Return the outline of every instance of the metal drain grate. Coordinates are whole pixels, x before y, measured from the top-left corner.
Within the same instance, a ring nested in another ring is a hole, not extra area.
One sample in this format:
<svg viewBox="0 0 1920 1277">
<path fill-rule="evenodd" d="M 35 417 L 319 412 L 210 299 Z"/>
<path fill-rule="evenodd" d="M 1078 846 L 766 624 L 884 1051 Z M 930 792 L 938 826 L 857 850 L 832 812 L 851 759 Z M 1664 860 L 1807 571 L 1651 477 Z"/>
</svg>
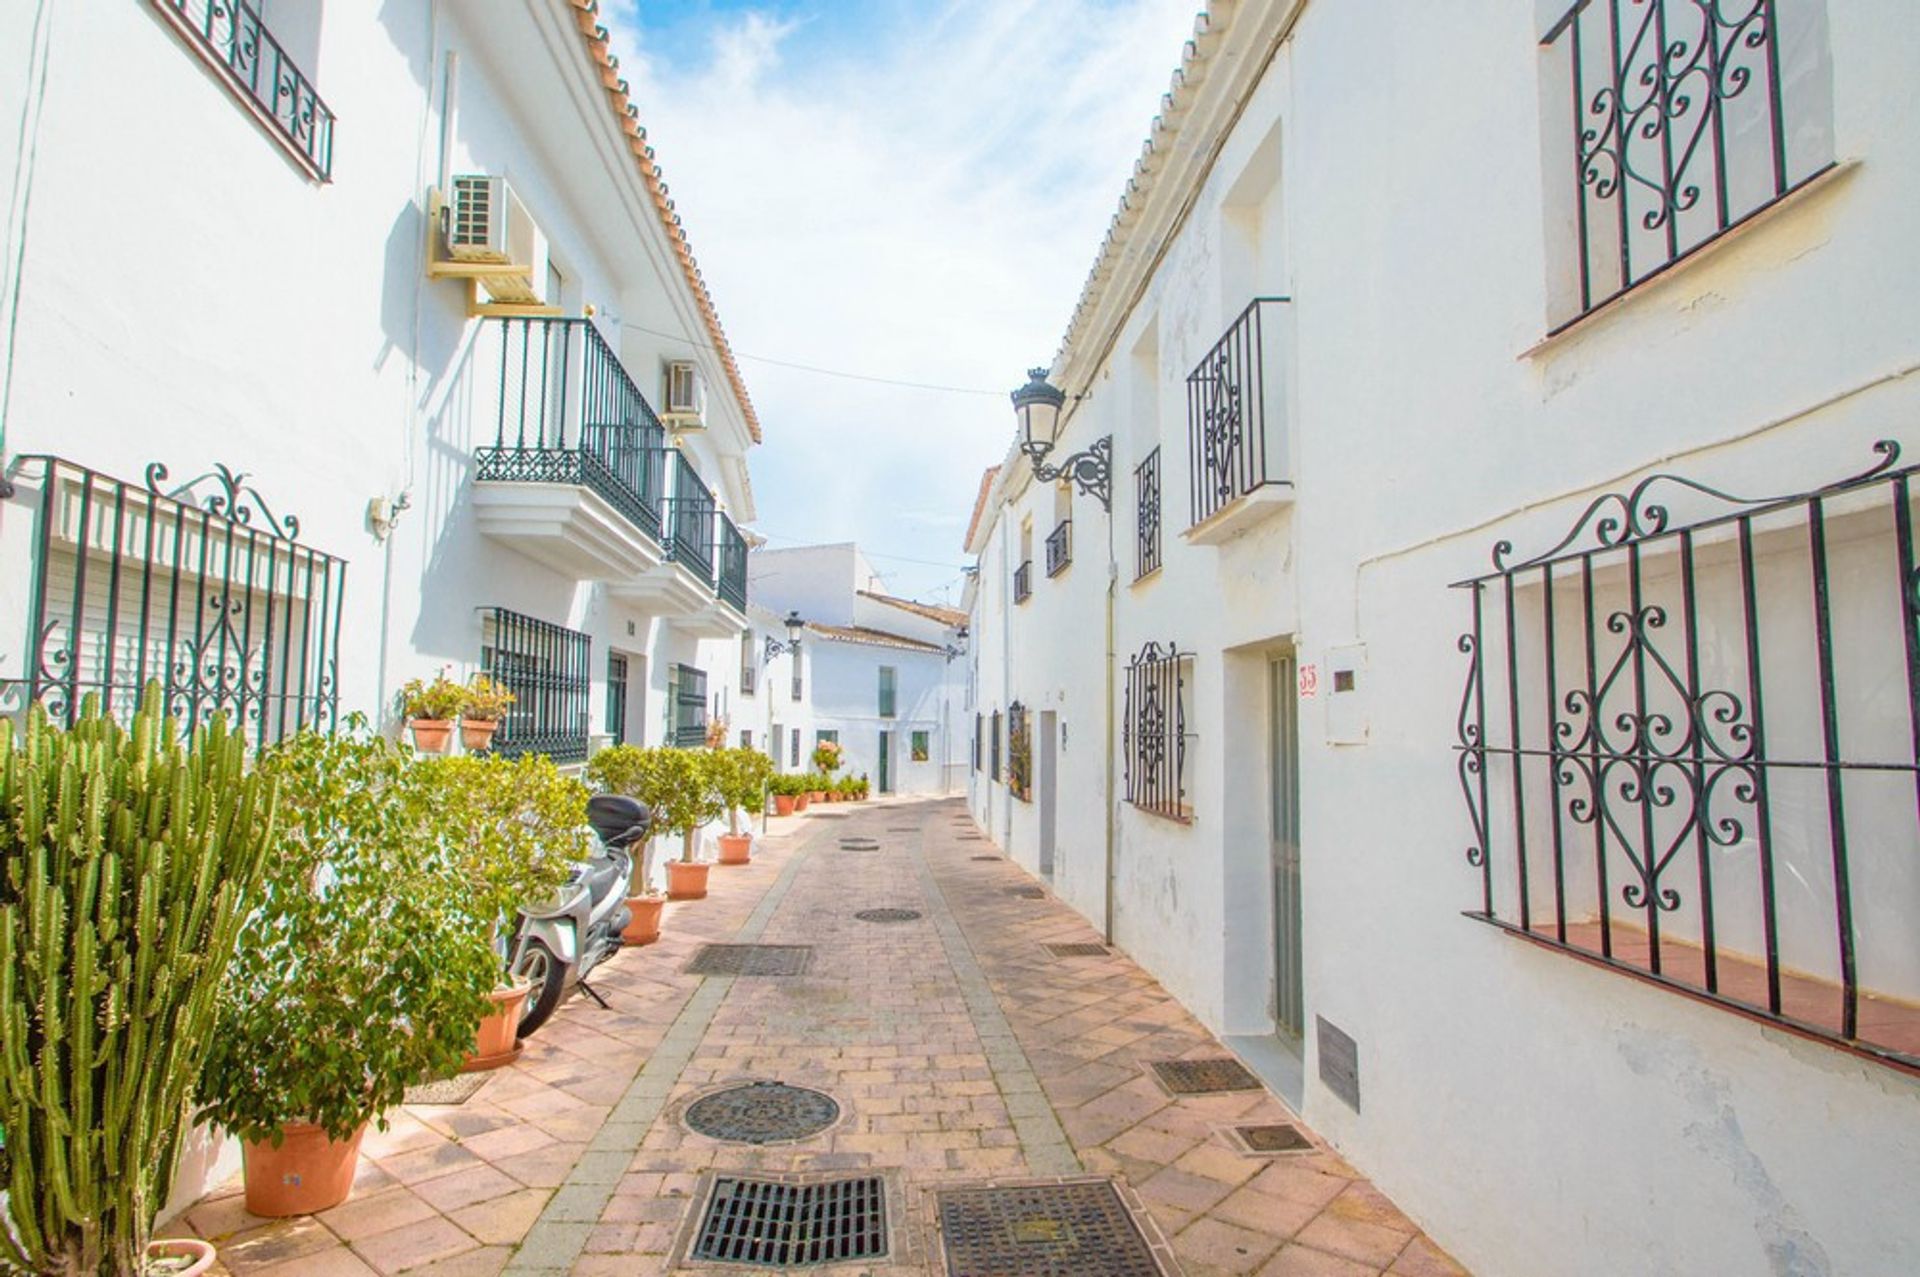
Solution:
<svg viewBox="0 0 1920 1277">
<path fill-rule="evenodd" d="M 810 963 L 813 952 L 812 945 L 704 944 L 686 969 L 689 974 L 733 976 L 792 976 L 802 974 Z"/>
<path fill-rule="evenodd" d="M 880 843 L 875 838 L 850 836 L 841 838 L 839 845 L 843 850 L 868 851 L 879 850 Z"/>
<path fill-rule="evenodd" d="M 971 859 L 975 861 L 998 861 L 1002 859 L 999 855 L 989 854 L 973 855 Z"/>
<path fill-rule="evenodd" d="M 1261 1089 L 1260 1081 L 1237 1060 L 1230 1057 L 1153 1061 L 1150 1065 L 1168 1092 L 1178 1095 L 1217 1093 Z"/>
<path fill-rule="evenodd" d="M 895 923 L 919 920 L 923 915 L 918 911 L 900 908 L 876 908 L 856 912 L 853 916 L 858 920 L 877 923 Z"/>
<path fill-rule="evenodd" d="M 955 1189 L 938 1193 L 938 1224 L 948 1277 L 1066 1277 L 1083 1274 L 1105 1277 L 1162 1277 L 1163 1269 L 1110 1181 Z"/>
<path fill-rule="evenodd" d="M 1231 1129 L 1249 1153 L 1266 1154 L 1312 1151 L 1313 1145 L 1297 1126 L 1291 1124 L 1241 1125 Z"/>
<path fill-rule="evenodd" d="M 880 1258 L 888 1254 L 887 1221 L 884 1181 L 876 1175 L 809 1183 L 721 1175 L 715 1181 L 689 1257 L 698 1260 L 778 1268 Z"/>
<path fill-rule="evenodd" d="M 1107 956 L 1109 951 L 1106 945 L 1098 943 L 1052 943 L 1045 946 L 1054 957 L 1061 958 L 1090 957 Z"/>
<path fill-rule="evenodd" d="M 902 833 L 912 833 L 917 832 L 917 827 L 913 826 L 896 826 L 892 827 L 887 827 L 887 832 Z"/>
<path fill-rule="evenodd" d="M 709 1138 L 758 1145 L 763 1145 L 803 1140 L 824 1130 L 838 1120 L 841 1107 L 824 1092 L 775 1082 L 756 1082 L 727 1089 L 699 1099 L 686 1110 L 683 1121 L 690 1129 Z"/>
<path fill-rule="evenodd" d="M 1006 893 L 1016 897 L 1028 899 L 1044 899 L 1046 894 L 1043 888 L 1023 886 L 1006 888 Z"/>
</svg>

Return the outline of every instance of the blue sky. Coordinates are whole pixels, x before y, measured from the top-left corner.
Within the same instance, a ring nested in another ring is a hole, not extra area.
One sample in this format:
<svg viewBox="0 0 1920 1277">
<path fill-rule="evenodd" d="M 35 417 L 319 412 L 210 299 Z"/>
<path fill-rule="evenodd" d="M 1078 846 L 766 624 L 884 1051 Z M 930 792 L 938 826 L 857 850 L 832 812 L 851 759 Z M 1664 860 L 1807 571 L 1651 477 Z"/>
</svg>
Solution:
<svg viewBox="0 0 1920 1277">
<path fill-rule="evenodd" d="M 1194 0 L 760 0 L 602 0 L 607 23 L 764 424 L 766 442 L 753 456 L 759 531 L 777 545 L 857 539 L 902 594 L 957 599 L 962 537 L 981 469 L 1000 459 L 1012 432 L 1006 396 L 1030 365 L 1050 360 L 1193 20 Z M 940 393 L 806 373 L 768 360 L 988 392 Z"/>
</svg>

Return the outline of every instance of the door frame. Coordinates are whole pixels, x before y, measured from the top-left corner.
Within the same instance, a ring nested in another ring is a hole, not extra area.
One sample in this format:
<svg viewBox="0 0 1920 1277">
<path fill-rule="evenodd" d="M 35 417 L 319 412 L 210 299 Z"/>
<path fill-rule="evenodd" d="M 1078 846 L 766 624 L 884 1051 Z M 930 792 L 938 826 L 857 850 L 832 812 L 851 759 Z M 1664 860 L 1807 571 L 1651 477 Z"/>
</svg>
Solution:
<svg viewBox="0 0 1920 1277">
<path fill-rule="evenodd" d="M 1035 783 L 1038 792 L 1039 816 L 1039 848 L 1038 873 L 1050 881 L 1055 875 L 1057 850 L 1057 761 L 1058 713 L 1047 709 L 1038 713 L 1038 737 L 1034 751 Z"/>
<path fill-rule="evenodd" d="M 1297 651 L 1290 646 L 1270 653 L 1267 660 L 1268 697 L 1267 720 L 1268 826 L 1272 900 L 1271 945 L 1272 1011 L 1276 1036 L 1297 1051 L 1303 1050 L 1306 997 L 1304 963 L 1300 822 L 1300 716 Z"/>
</svg>

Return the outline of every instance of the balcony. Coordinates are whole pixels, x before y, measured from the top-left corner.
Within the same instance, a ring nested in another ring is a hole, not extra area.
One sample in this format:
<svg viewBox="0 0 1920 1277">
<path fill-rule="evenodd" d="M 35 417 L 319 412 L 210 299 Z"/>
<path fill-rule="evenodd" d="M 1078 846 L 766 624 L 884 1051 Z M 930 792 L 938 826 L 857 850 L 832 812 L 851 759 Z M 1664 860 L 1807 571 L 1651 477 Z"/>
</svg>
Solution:
<svg viewBox="0 0 1920 1277">
<path fill-rule="evenodd" d="M 1013 577 L 1014 602 L 1018 604 L 1026 602 L 1032 595 L 1032 584 L 1033 564 L 1029 559 L 1018 566 Z"/>
<path fill-rule="evenodd" d="M 1045 543 L 1047 574 L 1049 578 L 1056 577 L 1070 565 L 1072 560 L 1071 537 L 1071 520 L 1063 520 L 1048 536 Z"/>
<path fill-rule="evenodd" d="M 183 35 L 196 53 L 219 73 L 239 101 L 300 166 L 321 183 L 331 181 L 335 116 L 318 94 L 315 87 L 267 27 L 255 7 L 240 0 L 153 0 L 154 7 Z"/>
<path fill-rule="evenodd" d="M 475 500 L 480 531 L 575 579 L 618 581 L 651 571 L 662 562 L 661 534 L 667 453 L 664 431 L 652 409 L 609 346 L 588 319 L 498 318 L 486 320 L 476 341 L 471 377 L 480 414 L 488 397 L 497 400 L 492 444 L 476 448 Z"/>
<path fill-rule="evenodd" d="M 1289 453 L 1287 364 L 1293 347 L 1291 310 L 1286 298 L 1260 298 L 1251 303 L 1187 378 L 1191 513 L 1186 539 L 1195 544 L 1218 544 L 1249 529 L 1291 501 L 1293 489 Z"/>
<path fill-rule="evenodd" d="M 705 637 L 724 637 L 738 633 L 746 624 L 746 540 L 719 509 L 715 496 L 683 454 L 670 449 L 660 454 L 662 470 L 670 477 L 661 526 L 664 555 L 649 569 L 612 584 L 613 595 L 672 618 L 681 630 Z"/>
</svg>

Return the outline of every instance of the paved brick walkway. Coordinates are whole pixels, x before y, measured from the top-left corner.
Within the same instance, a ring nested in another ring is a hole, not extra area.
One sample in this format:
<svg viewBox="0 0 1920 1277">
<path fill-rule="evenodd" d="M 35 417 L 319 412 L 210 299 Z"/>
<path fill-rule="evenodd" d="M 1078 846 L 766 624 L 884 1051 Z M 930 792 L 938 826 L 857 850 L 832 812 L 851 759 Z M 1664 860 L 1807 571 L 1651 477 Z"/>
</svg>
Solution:
<svg viewBox="0 0 1920 1277">
<path fill-rule="evenodd" d="M 266 1222 L 246 1214 L 231 1184 L 190 1210 L 187 1225 L 217 1242 L 230 1273 L 344 1277 L 405 1272 L 437 1277 L 695 1272 L 672 1265 L 704 1174 L 726 1170 L 891 1172 L 905 1218 L 891 1260 L 833 1269 L 882 1277 L 935 1272 L 930 1189 L 959 1182 L 1116 1174 L 1150 1217 L 1149 1234 L 1187 1275 L 1450 1274 L 1461 1272 L 1337 1155 L 1323 1149 L 1266 1158 L 1242 1156 L 1220 1127 L 1293 1118 L 1266 1092 L 1172 1098 L 1146 1071 L 1147 1060 L 1226 1054 L 1180 1005 L 1123 956 L 1056 959 L 1042 945 L 1098 940 L 1082 919 L 1055 901 L 1009 894 L 1032 880 L 974 840 L 961 803 L 899 801 L 825 810 L 775 823 L 749 868 L 714 868 L 709 899 L 670 906 L 661 944 L 621 956 L 595 979 L 612 1011 L 577 999 L 464 1106 L 407 1107 L 367 1141 L 360 1183 L 348 1204 L 309 1220 Z M 765 1147 L 725 1144 L 687 1132 L 678 1118 L 689 1102 L 723 1084 L 766 1079 L 822 1088 L 842 1103 L 842 1121 L 809 1141 Z M 681 969 L 703 941 L 813 945 L 804 975 L 774 978 L 688 976 Z M 888 906 L 920 911 L 919 921 L 857 922 L 855 910 Z M 880 851 L 846 850 L 839 841 L 854 832 L 879 839 Z"/>
</svg>

